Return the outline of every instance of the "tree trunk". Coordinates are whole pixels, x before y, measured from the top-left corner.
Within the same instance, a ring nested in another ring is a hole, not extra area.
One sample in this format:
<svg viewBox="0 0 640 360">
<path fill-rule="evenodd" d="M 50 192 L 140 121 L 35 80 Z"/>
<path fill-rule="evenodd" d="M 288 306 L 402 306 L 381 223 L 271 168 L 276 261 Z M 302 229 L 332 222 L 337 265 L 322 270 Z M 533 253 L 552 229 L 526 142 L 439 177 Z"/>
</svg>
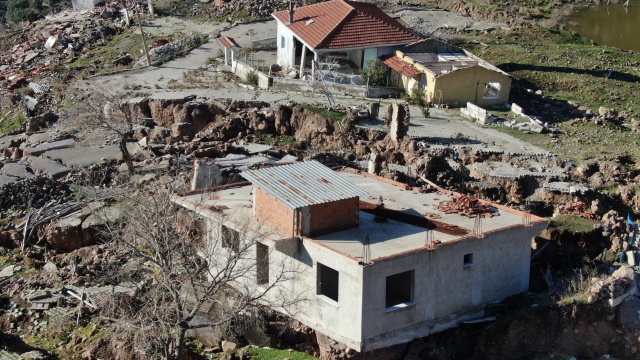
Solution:
<svg viewBox="0 0 640 360">
<path fill-rule="evenodd" d="M 127 166 L 129 172 L 129 176 L 134 175 L 135 173 L 135 169 L 132 160 L 131 156 L 126 145 L 127 144 L 126 139 L 126 137 L 122 137 L 119 144 L 119 147 L 123 156 L 123 160 L 124 160 Z"/>
<path fill-rule="evenodd" d="M 178 333 L 177 349 L 177 353 L 176 360 L 182 360 L 184 353 L 183 349 L 184 347 L 184 341 L 187 329 L 186 327 L 180 326 L 179 335 Z"/>
</svg>

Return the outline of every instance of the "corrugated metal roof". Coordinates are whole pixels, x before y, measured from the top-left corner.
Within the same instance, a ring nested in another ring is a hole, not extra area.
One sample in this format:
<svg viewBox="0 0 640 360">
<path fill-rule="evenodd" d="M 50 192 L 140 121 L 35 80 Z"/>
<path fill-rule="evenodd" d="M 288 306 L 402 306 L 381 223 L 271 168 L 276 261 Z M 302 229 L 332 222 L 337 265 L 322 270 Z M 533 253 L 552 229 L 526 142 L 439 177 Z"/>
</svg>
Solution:
<svg viewBox="0 0 640 360">
<path fill-rule="evenodd" d="M 250 171 L 245 171 L 239 174 L 292 210 L 312 205 L 319 204 L 366 195 L 367 192 L 353 184 L 319 162 L 315 161 L 308 161 L 288 165 L 273 167 Z"/>
</svg>

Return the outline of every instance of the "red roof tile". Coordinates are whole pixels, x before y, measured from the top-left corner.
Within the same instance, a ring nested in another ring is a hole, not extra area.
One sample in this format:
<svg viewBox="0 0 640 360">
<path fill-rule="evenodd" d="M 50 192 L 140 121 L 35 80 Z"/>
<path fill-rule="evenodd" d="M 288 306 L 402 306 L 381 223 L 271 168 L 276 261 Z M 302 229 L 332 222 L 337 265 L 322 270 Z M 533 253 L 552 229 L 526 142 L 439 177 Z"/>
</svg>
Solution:
<svg viewBox="0 0 640 360">
<path fill-rule="evenodd" d="M 225 36 L 220 38 L 219 41 L 222 45 L 224 47 L 228 49 L 234 47 L 241 48 L 241 47 L 233 38 Z"/>
<path fill-rule="evenodd" d="M 416 69 L 413 65 L 403 61 L 402 59 L 395 55 L 390 55 L 380 58 L 385 64 L 399 73 L 403 75 L 408 77 L 412 77 L 421 73 L 418 69 Z"/>
<path fill-rule="evenodd" d="M 288 24 L 289 16 L 287 10 L 275 12 L 273 16 L 278 20 L 287 25 L 292 32 L 298 37 L 314 49 L 336 49 L 368 47 L 387 45 L 405 44 L 421 40 L 421 38 L 411 32 L 376 6 L 372 4 L 346 0 L 333 0 L 326 2 L 296 8 L 294 14 L 294 20 L 293 24 Z"/>
</svg>

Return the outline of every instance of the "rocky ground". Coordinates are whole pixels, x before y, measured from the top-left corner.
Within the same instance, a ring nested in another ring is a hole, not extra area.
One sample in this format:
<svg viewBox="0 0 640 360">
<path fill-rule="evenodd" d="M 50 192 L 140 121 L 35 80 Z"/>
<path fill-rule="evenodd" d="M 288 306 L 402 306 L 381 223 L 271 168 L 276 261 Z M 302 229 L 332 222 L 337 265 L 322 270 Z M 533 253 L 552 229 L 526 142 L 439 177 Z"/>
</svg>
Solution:
<svg viewBox="0 0 640 360">
<path fill-rule="evenodd" d="M 383 101 L 336 96 L 337 105 L 328 111 L 320 94 L 276 93 L 246 89 L 219 66 L 220 48 L 215 39 L 219 34 L 232 36 L 244 44 L 255 34 L 272 28 L 271 23 L 232 24 L 240 16 L 260 17 L 271 12 L 275 3 L 218 2 L 162 5 L 159 10 L 181 9 L 192 15 L 228 20 L 215 25 L 170 17 L 147 18 L 145 30 L 153 42 L 155 67 L 122 72 L 143 56 L 136 52 L 105 54 L 102 45 L 129 43 L 122 48 L 135 49 L 135 28 L 128 28 L 121 5 L 114 3 L 84 14 L 65 13 L 34 23 L 28 30 L 10 33 L 12 44 L 4 47 L 0 81 L 4 89 L 0 125 L 13 124 L 0 140 L 3 161 L 0 170 L 0 288 L 0 327 L 3 339 L 0 357 L 64 358 L 136 358 L 122 347 L 127 340 L 112 334 L 97 301 L 106 292 L 136 296 L 137 284 L 110 282 L 103 275 L 115 264 L 128 264 L 125 254 L 94 230 L 106 226 L 103 216 L 91 216 L 107 212 L 117 218 L 118 209 L 108 202 L 126 183 L 143 186 L 168 177 L 188 185 L 196 159 L 219 164 L 222 183 L 239 181 L 238 170 L 261 165 L 315 159 L 327 164 L 359 167 L 420 189 L 438 185 L 552 218 L 550 228 L 533 242 L 531 292 L 492 309 L 496 313 L 481 324 L 470 324 L 405 345 L 370 354 L 359 354 L 278 314 L 267 313 L 260 332 L 302 352 L 328 359 L 365 358 L 449 359 L 454 358 L 534 358 L 554 355 L 584 358 L 638 358 L 640 328 L 636 292 L 636 216 L 640 211 L 636 159 L 624 153 L 599 155 L 576 162 L 548 151 L 568 146 L 566 134 L 579 133 L 581 126 L 594 126 L 601 134 L 622 133 L 634 137 L 633 113 L 556 100 L 542 92 L 516 85 L 515 96 L 528 114 L 554 119 L 542 135 L 517 126 L 516 115 L 496 109 L 497 125 L 478 126 L 461 117 L 458 110 L 433 108 L 427 118 L 417 106 L 400 101 Z M 459 31 L 488 32 L 505 25 L 518 28 L 534 20 L 512 18 L 513 5 L 494 16 L 490 5 L 440 1 L 436 5 L 496 23 L 457 20 Z M 120 92 L 127 123 L 133 124 L 127 146 L 137 174 L 129 174 L 118 145 L 121 138 L 108 123 L 89 122 L 105 112 L 103 105 L 91 112 L 88 105 Z M 192 359 L 213 354 L 231 359 L 242 344 L 264 344 L 264 337 L 247 334 L 219 343 L 192 342 Z M 422 17 L 425 13 L 399 8 L 402 18 Z M 69 84 L 65 83 L 96 73 L 109 73 Z M 370 111 L 367 120 L 357 115 L 362 108 Z M 533 145 L 527 136 L 546 136 Z M 421 31 L 439 31 L 438 23 Z M 60 325 L 76 321 L 75 329 Z"/>
</svg>

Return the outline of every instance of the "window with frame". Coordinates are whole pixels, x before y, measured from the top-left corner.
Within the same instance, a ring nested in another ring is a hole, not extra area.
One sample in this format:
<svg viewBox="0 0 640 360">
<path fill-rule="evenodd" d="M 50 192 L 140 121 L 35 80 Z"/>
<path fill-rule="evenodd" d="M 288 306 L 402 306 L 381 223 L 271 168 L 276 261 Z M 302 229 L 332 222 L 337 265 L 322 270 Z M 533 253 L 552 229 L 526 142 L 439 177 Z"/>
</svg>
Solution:
<svg viewBox="0 0 640 360">
<path fill-rule="evenodd" d="M 339 295 L 339 272 L 331 268 L 320 263 L 317 263 L 317 294 L 325 297 L 338 303 Z"/>
<path fill-rule="evenodd" d="M 467 253 L 469 254 L 465 254 L 463 258 L 463 266 L 466 267 L 473 265 L 473 253 Z"/>
<path fill-rule="evenodd" d="M 486 83 L 485 86 L 483 97 L 485 99 L 498 99 L 499 97 L 500 90 L 501 86 L 500 83 Z"/>
<path fill-rule="evenodd" d="M 227 248 L 235 252 L 239 252 L 240 238 L 239 233 L 235 230 L 228 227 L 224 225 L 221 225 L 221 229 L 222 245 L 223 248 Z"/>
<path fill-rule="evenodd" d="M 414 292 L 414 271 L 413 270 L 391 275 L 386 277 L 386 298 L 385 305 L 388 311 L 397 309 L 412 305 L 414 304 L 413 300 Z"/>
</svg>

